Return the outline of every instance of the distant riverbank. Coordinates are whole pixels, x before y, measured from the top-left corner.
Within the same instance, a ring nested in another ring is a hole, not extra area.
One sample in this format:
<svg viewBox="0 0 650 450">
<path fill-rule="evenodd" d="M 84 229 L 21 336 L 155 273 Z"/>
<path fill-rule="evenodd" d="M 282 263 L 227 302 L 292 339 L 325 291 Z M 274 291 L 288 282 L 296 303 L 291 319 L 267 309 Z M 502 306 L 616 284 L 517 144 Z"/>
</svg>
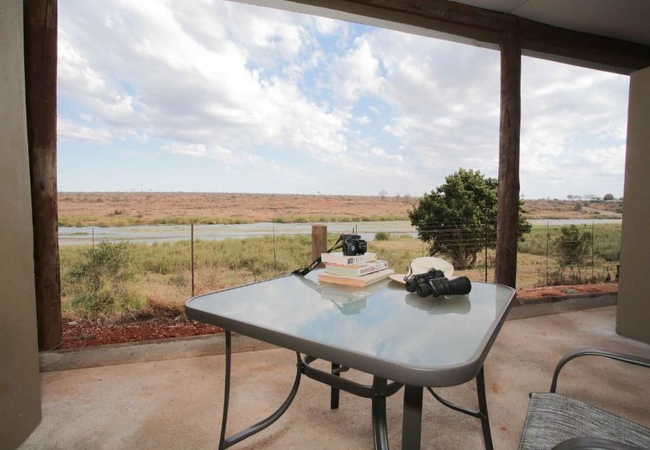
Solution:
<svg viewBox="0 0 650 450">
<path fill-rule="evenodd" d="M 105 240 L 113 242 L 125 241 L 151 244 L 155 242 L 172 242 L 191 239 L 191 227 L 187 225 L 160 225 L 154 226 L 107 227 L 59 227 L 59 241 L 61 245 L 90 245 Z M 252 224 L 208 225 L 194 225 L 194 239 L 209 240 L 240 239 L 259 236 L 302 235 L 311 235 L 311 224 L 294 224 L 250 223 Z M 406 235 L 417 238 L 417 231 L 411 226 L 410 221 L 381 221 L 379 222 L 344 223 L 322 223 L 328 226 L 328 233 L 356 233 L 361 235 L 363 239 L 373 240 L 376 233 L 383 232 L 398 235 Z M 591 225 L 596 224 L 621 224 L 621 219 L 603 219 L 599 220 L 587 219 L 536 219 L 530 221 L 535 226 Z"/>
<path fill-rule="evenodd" d="M 408 220 L 408 211 L 418 204 L 418 198 L 410 195 L 362 196 L 326 195 L 200 193 L 60 193 L 58 200 L 60 227 L 122 227 L 151 225 L 228 224 L 244 224 L 267 223 L 284 224 L 324 222 L 337 223 L 390 222 Z M 546 219 L 583 220 L 621 218 L 622 203 L 551 200 L 526 200 L 524 206 L 529 220 Z"/>
</svg>

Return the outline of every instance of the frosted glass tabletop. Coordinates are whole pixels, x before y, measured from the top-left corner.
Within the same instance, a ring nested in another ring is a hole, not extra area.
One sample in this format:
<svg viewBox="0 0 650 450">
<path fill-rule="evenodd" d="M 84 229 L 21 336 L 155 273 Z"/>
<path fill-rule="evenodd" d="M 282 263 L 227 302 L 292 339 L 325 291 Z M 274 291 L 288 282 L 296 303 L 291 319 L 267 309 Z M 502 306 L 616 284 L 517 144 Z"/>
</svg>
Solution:
<svg viewBox="0 0 650 450">
<path fill-rule="evenodd" d="M 187 316 L 193 319 L 216 325 L 222 328 L 405 384 L 424 386 L 449 386 L 464 383 L 476 376 L 505 318 L 515 293 L 514 289 L 501 285 L 473 282 L 471 293 L 465 296 L 431 297 L 422 298 L 413 293 L 406 292 L 403 285 L 386 280 L 364 288 L 351 288 L 317 282 L 317 270 L 306 276 L 292 275 L 191 298 L 186 304 Z"/>
</svg>

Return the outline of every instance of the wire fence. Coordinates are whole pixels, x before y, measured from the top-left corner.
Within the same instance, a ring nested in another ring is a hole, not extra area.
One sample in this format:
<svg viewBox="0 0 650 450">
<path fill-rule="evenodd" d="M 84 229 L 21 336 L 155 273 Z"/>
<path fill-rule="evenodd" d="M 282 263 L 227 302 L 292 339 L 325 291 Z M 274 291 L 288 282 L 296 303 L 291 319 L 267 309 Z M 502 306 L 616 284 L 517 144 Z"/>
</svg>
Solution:
<svg viewBox="0 0 650 450">
<path fill-rule="evenodd" d="M 220 238 L 197 233 L 194 226 L 177 226 L 173 237 L 158 240 L 139 237 L 140 243 L 130 245 L 130 258 L 138 274 L 137 287 L 146 298 L 164 302 L 183 302 L 190 296 L 287 274 L 298 268 L 307 266 L 311 261 L 311 236 L 309 231 L 298 233 L 276 232 L 274 227 L 260 236 L 230 233 Z M 518 245 L 517 288 L 527 288 L 557 285 L 617 281 L 620 255 L 621 224 L 585 223 L 573 226 L 572 233 L 566 237 L 562 226 L 554 225 L 550 221 L 545 225 L 536 225 L 524 235 Z M 399 273 L 405 273 L 412 258 L 423 256 L 436 256 L 447 260 L 455 266 L 455 275 L 465 275 L 474 281 L 494 281 L 496 230 L 494 226 L 486 223 L 445 223 L 419 232 L 421 236 L 432 237 L 428 243 L 418 239 L 418 233 L 408 229 L 384 227 L 379 231 L 369 229 L 363 225 L 347 224 L 342 228 L 328 234 L 329 245 L 333 244 L 341 232 L 357 232 L 368 241 L 369 251 L 376 252 L 379 258 L 389 260 L 389 266 Z M 84 246 L 62 246 L 61 267 L 65 286 L 66 275 L 82 256 L 83 248 L 100 251 L 100 242 L 125 240 L 121 238 L 98 237 L 93 231 L 84 242 Z"/>
</svg>

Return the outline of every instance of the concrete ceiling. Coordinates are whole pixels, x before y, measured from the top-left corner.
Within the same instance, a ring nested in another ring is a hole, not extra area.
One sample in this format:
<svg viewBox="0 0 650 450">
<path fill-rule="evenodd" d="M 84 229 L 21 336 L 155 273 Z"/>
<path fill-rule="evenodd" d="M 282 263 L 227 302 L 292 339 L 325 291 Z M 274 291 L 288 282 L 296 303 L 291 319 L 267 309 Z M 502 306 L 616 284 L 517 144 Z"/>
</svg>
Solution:
<svg viewBox="0 0 650 450">
<path fill-rule="evenodd" d="M 451 0 L 458 3 L 503 13 L 511 14 L 523 18 L 558 27 L 642 44 L 650 46 L 650 0 Z"/>
</svg>

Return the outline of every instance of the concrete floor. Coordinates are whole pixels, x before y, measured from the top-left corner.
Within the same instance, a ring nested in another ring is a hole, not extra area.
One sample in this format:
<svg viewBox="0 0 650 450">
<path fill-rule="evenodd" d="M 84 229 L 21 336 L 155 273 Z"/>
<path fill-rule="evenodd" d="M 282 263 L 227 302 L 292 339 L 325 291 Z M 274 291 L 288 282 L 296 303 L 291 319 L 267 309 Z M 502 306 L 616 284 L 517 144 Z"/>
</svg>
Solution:
<svg viewBox="0 0 650 450">
<path fill-rule="evenodd" d="M 215 355 L 42 373 L 42 423 L 19 449 L 214 449 L 217 445 L 223 395 L 224 356 Z M 650 346 L 615 334 L 615 306 L 509 321 L 504 326 L 486 362 L 486 383 L 495 449 L 517 449 L 525 418 L 529 391 L 548 391 L 554 367 L 561 356 L 576 348 L 595 347 L 650 357 Z M 287 413 L 269 428 L 234 447 L 242 449 L 368 449 L 372 448 L 370 401 L 342 392 L 339 410 L 329 410 L 329 387 L 303 377 L 299 392 Z M 650 427 L 650 387 L 648 370 L 598 358 L 588 357 L 574 361 L 562 373 L 558 391 L 576 397 Z M 264 418 L 284 400 L 294 379 L 295 354 L 286 350 L 273 349 L 233 354 L 233 384 L 229 422 L 229 434 Z M 425 392 L 422 448 L 461 449 L 479 449 L 483 446 L 480 421 L 445 408 Z M 401 448 L 402 397 L 401 392 L 388 399 L 389 438 L 392 448 Z M 459 387 L 442 389 L 437 391 L 455 402 L 476 408 L 475 387 L 473 382 Z M 370 376 L 348 372 L 346 377 L 369 382 Z"/>
</svg>

